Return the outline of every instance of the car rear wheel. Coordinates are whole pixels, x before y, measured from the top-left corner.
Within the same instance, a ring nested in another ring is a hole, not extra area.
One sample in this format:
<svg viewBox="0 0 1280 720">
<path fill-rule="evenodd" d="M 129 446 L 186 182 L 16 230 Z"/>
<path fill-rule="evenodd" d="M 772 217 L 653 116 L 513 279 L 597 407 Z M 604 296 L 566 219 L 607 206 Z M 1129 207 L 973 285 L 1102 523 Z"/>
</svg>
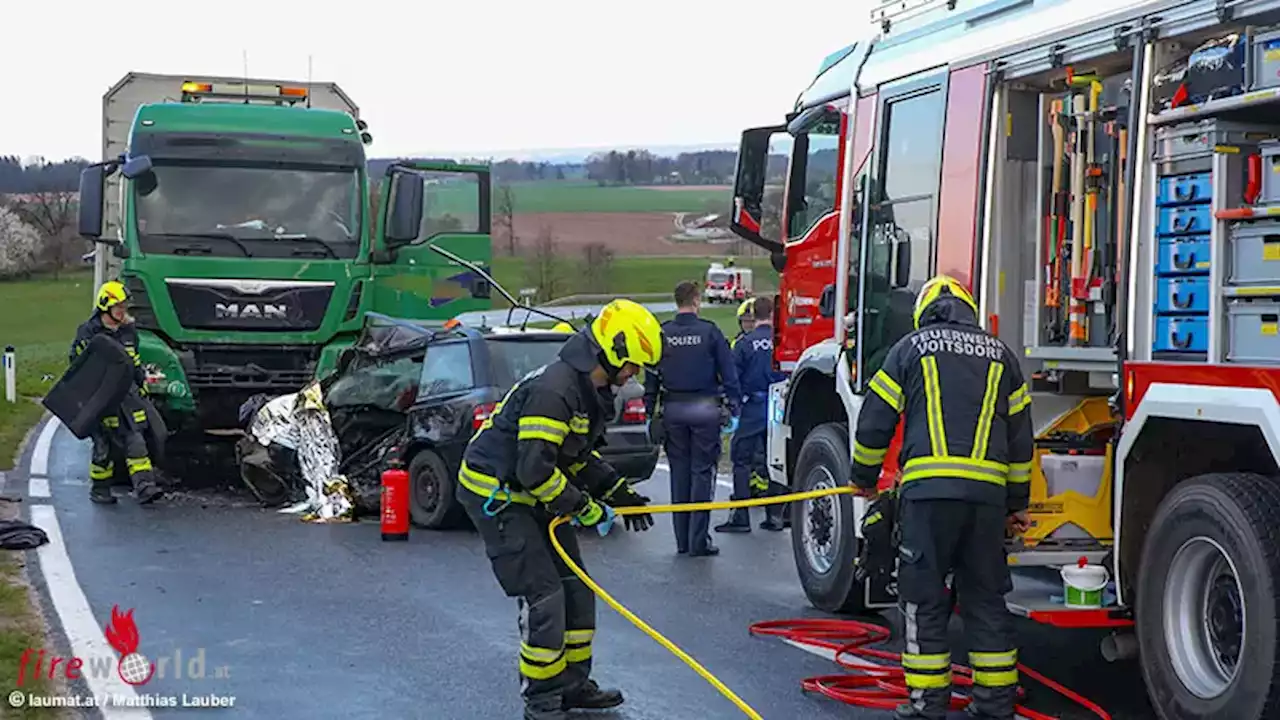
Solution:
<svg viewBox="0 0 1280 720">
<path fill-rule="evenodd" d="M 409 466 L 410 482 L 410 514 L 413 524 L 430 529 L 446 529 L 456 527 L 461 523 L 463 512 L 454 495 L 455 482 L 441 457 L 431 450 L 423 450 L 415 454 Z"/>
</svg>

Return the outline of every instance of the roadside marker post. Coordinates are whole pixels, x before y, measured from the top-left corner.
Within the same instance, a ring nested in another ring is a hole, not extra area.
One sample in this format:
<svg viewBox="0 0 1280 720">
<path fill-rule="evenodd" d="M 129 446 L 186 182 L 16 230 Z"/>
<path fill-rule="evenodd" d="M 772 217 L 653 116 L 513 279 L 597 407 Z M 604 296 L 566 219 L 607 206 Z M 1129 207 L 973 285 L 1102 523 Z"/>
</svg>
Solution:
<svg viewBox="0 0 1280 720">
<path fill-rule="evenodd" d="M 16 403 L 16 379 L 15 356 L 15 348 L 11 344 L 5 347 L 3 359 L 5 378 L 5 390 L 6 398 L 9 403 Z"/>
</svg>

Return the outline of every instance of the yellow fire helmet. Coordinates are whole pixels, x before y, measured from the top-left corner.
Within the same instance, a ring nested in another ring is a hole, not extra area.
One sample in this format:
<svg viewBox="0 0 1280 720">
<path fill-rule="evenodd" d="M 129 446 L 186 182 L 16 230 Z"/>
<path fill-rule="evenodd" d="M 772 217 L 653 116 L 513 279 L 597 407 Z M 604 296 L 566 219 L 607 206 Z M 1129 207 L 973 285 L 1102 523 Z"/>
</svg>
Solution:
<svg viewBox="0 0 1280 720">
<path fill-rule="evenodd" d="M 574 328 L 570 324 L 566 322 L 560 322 L 553 327 L 552 330 L 554 332 L 571 333 L 570 334 L 575 332 Z"/>
<path fill-rule="evenodd" d="M 633 301 L 625 299 L 615 299 L 603 308 L 591 325 L 592 336 L 602 352 L 604 360 L 615 369 L 620 369 L 625 363 L 630 362 L 642 367 L 655 367 L 661 359 L 664 343 L 663 331 L 656 317 L 645 307 Z"/>
<path fill-rule="evenodd" d="M 754 304 L 755 298 L 749 298 L 742 303 L 741 303 L 737 311 L 737 316 L 739 319 L 743 318 L 754 311 Z"/>
<path fill-rule="evenodd" d="M 979 311 L 974 299 L 967 289 L 956 279 L 946 275 L 938 275 L 926 282 L 916 299 L 913 316 L 914 328 L 919 329 L 922 317 L 929 305 L 940 298 L 950 296 L 960 299 L 970 307 L 976 315 Z"/>
<path fill-rule="evenodd" d="M 96 308 L 100 311 L 106 312 L 112 307 L 127 300 L 127 292 L 123 284 L 117 281 L 107 281 L 98 290 L 96 302 Z"/>
</svg>

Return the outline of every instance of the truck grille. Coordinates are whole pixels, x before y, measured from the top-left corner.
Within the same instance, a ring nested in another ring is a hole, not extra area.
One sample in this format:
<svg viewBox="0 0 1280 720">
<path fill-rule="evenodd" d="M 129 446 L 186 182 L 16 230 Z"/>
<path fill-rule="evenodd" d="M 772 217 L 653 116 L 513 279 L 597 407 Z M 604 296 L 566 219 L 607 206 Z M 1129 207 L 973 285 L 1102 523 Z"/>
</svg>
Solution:
<svg viewBox="0 0 1280 720">
<path fill-rule="evenodd" d="M 244 346 L 198 345 L 182 355 L 188 382 L 192 388 L 235 388 L 247 390 L 271 390 L 294 391 L 302 388 L 313 379 L 320 352 L 316 346 Z"/>
<path fill-rule="evenodd" d="M 276 280 L 196 279 L 169 278 L 165 280 L 180 324 L 187 329 L 249 331 L 313 331 L 322 325 L 335 285 L 330 282 Z"/>
</svg>

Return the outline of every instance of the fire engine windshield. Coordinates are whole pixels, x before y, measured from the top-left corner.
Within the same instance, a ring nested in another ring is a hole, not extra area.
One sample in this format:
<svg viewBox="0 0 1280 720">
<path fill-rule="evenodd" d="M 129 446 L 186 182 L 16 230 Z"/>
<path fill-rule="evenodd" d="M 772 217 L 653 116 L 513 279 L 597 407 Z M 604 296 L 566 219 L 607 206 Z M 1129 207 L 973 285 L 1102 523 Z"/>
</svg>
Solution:
<svg viewBox="0 0 1280 720">
<path fill-rule="evenodd" d="M 139 241 L 143 252 L 204 256 L 354 258 L 358 252 L 361 213 L 358 171 L 351 170 L 275 167 L 234 167 L 203 164 L 157 165 L 151 176 L 134 182 L 134 201 Z"/>
<path fill-rule="evenodd" d="M 707 283 L 710 285 L 723 285 L 729 283 L 730 279 L 730 274 L 723 272 L 709 272 L 707 275 Z"/>
</svg>

